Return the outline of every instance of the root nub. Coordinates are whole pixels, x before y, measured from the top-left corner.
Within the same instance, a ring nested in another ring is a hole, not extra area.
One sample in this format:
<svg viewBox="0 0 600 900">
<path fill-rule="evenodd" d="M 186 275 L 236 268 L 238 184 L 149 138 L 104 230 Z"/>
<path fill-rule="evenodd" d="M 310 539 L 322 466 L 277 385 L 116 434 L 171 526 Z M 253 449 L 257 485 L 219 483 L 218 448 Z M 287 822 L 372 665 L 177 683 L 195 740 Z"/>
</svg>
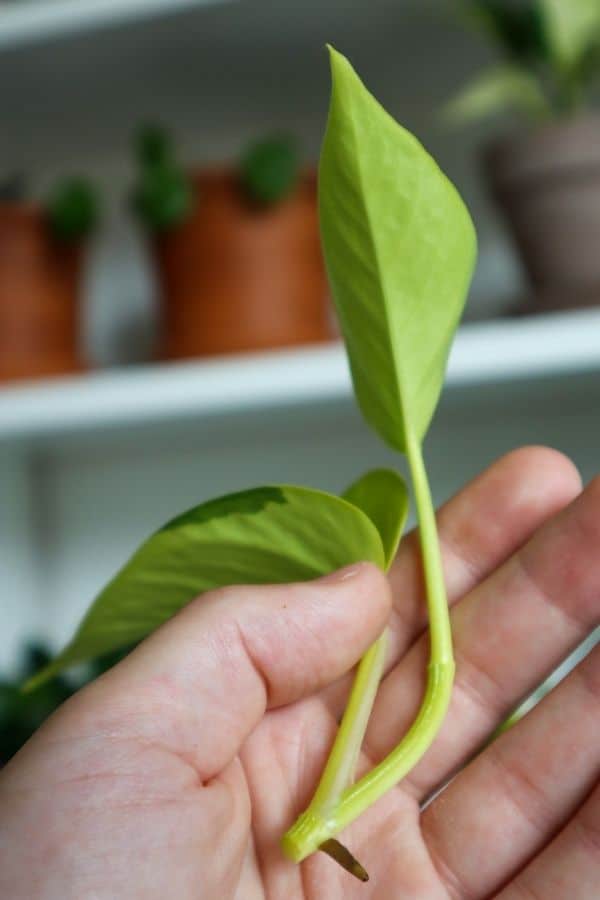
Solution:
<svg viewBox="0 0 600 900">
<path fill-rule="evenodd" d="M 345 846 L 335 839 L 331 838 L 320 845 L 319 849 L 327 854 L 346 870 L 362 882 L 368 882 L 369 876 L 364 868 Z"/>
</svg>

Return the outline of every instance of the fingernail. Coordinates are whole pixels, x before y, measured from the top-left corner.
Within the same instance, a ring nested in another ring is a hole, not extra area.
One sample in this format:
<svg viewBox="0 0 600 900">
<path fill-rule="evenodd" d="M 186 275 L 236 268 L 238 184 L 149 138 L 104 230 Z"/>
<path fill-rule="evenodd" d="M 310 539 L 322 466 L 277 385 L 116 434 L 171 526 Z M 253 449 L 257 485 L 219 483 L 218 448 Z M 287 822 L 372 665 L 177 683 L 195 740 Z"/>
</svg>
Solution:
<svg viewBox="0 0 600 900">
<path fill-rule="evenodd" d="M 356 576 L 360 571 L 362 567 L 362 563 L 354 563 L 314 580 L 317 583 L 331 585 L 348 580 Z"/>
</svg>

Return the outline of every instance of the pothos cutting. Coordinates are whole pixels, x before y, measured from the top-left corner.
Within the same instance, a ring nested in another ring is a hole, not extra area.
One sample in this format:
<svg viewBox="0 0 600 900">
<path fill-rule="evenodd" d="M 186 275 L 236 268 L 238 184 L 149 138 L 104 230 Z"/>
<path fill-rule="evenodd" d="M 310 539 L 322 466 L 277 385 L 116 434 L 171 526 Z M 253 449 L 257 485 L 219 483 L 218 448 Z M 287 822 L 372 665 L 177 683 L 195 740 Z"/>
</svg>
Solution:
<svg viewBox="0 0 600 900">
<path fill-rule="evenodd" d="M 476 256 L 476 238 L 471 219 L 458 193 L 417 139 L 393 120 L 366 89 L 345 57 L 330 47 L 333 88 L 319 171 L 319 205 L 323 250 L 331 288 L 348 355 L 356 399 L 366 421 L 388 445 L 407 457 L 417 513 L 430 628 L 430 655 L 425 692 L 417 719 L 397 747 L 372 770 L 355 781 L 355 767 L 385 661 L 386 633 L 382 634 L 366 653 L 358 667 L 348 704 L 313 799 L 282 839 L 283 852 L 296 863 L 322 848 L 358 877 L 366 879 L 365 871 L 337 839 L 338 834 L 412 769 L 433 742 L 448 709 L 454 673 L 451 632 L 434 510 L 421 448 L 440 395 L 451 342 L 464 305 Z M 149 538 L 97 598 L 67 648 L 28 685 L 32 687 L 64 668 L 138 641 L 201 593 L 231 584 L 285 583 L 316 578 L 354 562 L 368 560 L 386 571 L 393 561 L 407 516 L 408 492 L 399 473 L 379 468 L 360 477 L 341 497 L 301 486 L 269 485 L 215 499 L 181 514 Z"/>
</svg>

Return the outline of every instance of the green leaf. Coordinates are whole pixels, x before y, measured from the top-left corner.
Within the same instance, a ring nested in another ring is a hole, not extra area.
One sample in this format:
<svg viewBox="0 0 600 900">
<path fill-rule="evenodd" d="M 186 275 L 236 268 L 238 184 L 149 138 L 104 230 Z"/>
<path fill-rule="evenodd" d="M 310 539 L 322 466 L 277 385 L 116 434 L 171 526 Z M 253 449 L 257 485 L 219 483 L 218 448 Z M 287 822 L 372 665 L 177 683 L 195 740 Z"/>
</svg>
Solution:
<svg viewBox="0 0 600 900">
<path fill-rule="evenodd" d="M 464 87 L 446 106 L 443 112 L 444 118 L 452 124 L 470 122 L 511 109 L 519 111 L 530 117 L 537 118 L 549 115 L 550 108 L 539 81 L 534 75 L 519 67 L 506 65 L 492 69 L 477 77 Z"/>
<path fill-rule="evenodd" d="M 31 688 L 70 665 L 91 659 L 142 639 L 194 598 L 211 589 L 238 584 L 282 583 L 312 579 L 352 563 L 366 559 L 385 569 L 385 556 L 380 537 L 373 523 L 362 511 L 341 498 L 315 490 L 291 486 L 267 486 L 222 497 L 200 505 L 171 521 L 147 540 L 97 598 L 84 619 L 72 641 L 52 664 L 27 683 L 26 688 Z"/>
<path fill-rule="evenodd" d="M 409 506 L 408 493 L 405 482 L 396 471 L 388 469 L 376 469 L 368 472 L 352 484 L 343 494 L 344 499 L 361 509 L 371 520 L 378 530 L 385 551 L 386 571 L 390 567 L 394 559 L 406 521 Z"/>
<path fill-rule="evenodd" d="M 451 341 L 463 308 L 476 256 L 476 238 L 471 219 L 457 192 L 416 138 L 394 121 L 366 89 L 346 59 L 331 48 L 333 87 L 327 129 L 321 155 L 319 179 L 319 200 L 323 248 L 332 291 L 347 348 L 356 396 L 365 418 L 391 446 L 405 452 L 408 430 L 419 442 L 424 436 L 438 401 Z"/>
<path fill-rule="evenodd" d="M 254 201 L 261 204 L 273 204 L 279 202 L 293 190 L 297 182 L 299 174 L 299 163 L 297 141 L 291 136 L 274 136 L 251 145 L 242 158 L 240 164 L 240 180 L 247 195 Z"/>
<path fill-rule="evenodd" d="M 600 0 L 540 0 L 545 23 L 548 43 L 558 64 L 567 69 L 575 68 L 591 48 L 600 40 Z"/>
</svg>

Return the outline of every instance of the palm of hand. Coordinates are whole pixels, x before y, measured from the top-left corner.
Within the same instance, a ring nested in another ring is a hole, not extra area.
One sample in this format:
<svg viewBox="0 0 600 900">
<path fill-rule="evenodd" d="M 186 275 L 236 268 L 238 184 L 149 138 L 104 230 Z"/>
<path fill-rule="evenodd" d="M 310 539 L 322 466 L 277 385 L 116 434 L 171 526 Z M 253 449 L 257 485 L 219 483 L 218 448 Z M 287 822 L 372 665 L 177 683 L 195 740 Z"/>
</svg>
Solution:
<svg viewBox="0 0 600 900">
<path fill-rule="evenodd" d="M 554 520 L 546 521 L 578 493 L 571 466 L 555 454 L 540 450 L 515 453 L 499 462 L 447 505 L 439 517 L 456 644 L 457 678 L 450 714 L 436 743 L 410 776 L 344 833 L 342 839 L 371 874 L 367 886 L 357 882 L 321 853 L 297 867 L 280 854 L 279 838 L 311 797 L 347 694 L 348 678 L 333 680 L 326 664 L 318 664 L 324 636 L 308 625 L 295 651 L 270 640 L 274 625 L 257 620 L 251 648 L 245 635 L 249 675 L 219 682 L 211 697 L 211 664 L 232 654 L 235 640 L 227 630 L 217 633 L 202 661 L 209 686 L 198 705 L 211 707 L 209 718 L 193 705 L 199 681 L 188 672 L 184 631 L 174 641 L 192 692 L 172 683 L 173 657 L 168 649 L 161 667 L 160 632 L 132 657 L 65 707 L 8 769 L 1 784 L 0 847 L 11 864 L 0 868 L 0 895 L 15 898 L 219 898 L 291 900 L 298 898 L 472 898 L 592 900 L 600 869 L 596 842 L 600 818 L 597 741 L 600 658 L 597 651 L 530 715 L 465 767 L 454 781 L 421 812 L 422 803 L 473 755 L 511 708 L 594 626 L 600 589 L 599 529 L 600 487 L 597 482 Z M 428 653 L 415 538 L 406 539 L 391 575 L 394 600 L 390 665 L 377 699 L 365 743 L 364 768 L 372 766 L 398 742 L 419 704 Z M 387 590 L 378 573 L 362 568 L 351 589 L 365 604 L 365 621 L 353 625 L 354 641 L 372 639 L 384 610 L 369 616 L 367 600 Z M 340 648 L 350 641 L 341 624 Z M 125 677 L 128 692 L 114 692 Z M 336 643 L 336 629 L 327 634 L 329 645 Z M 307 662 L 305 683 L 298 677 Z"/>
<path fill-rule="evenodd" d="M 235 898 L 309 898 L 313 900 L 324 898 L 364 898 L 425 897 L 429 900 L 447 900 L 448 893 L 432 861 L 420 827 L 419 806 L 415 799 L 399 787 L 390 793 L 345 832 L 342 839 L 370 872 L 369 884 L 359 882 L 322 853 L 315 854 L 300 866 L 292 866 L 283 858 L 279 849 L 279 839 L 301 807 L 307 804 L 325 759 L 334 731 L 335 721 L 327 705 L 320 700 L 302 702 L 295 708 L 269 714 L 255 734 L 249 739 L 242 753 L 245 781 L 252 803 L 253 825 L 247 859 Z M 361 762 L 364 769 L 372 767 L 364 755 Z"/>
</svg>

